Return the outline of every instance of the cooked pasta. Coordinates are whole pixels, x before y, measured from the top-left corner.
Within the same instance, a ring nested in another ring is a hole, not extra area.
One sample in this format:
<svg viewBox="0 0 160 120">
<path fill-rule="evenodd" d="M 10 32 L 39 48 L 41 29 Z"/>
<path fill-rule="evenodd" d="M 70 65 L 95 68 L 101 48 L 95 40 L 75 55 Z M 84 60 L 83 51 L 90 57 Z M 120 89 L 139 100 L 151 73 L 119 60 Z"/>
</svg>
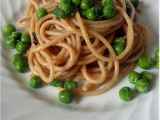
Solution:
<svg viewBox="0 0 160 120">
<path fill-rule="evenodd" d="M 17 26 L 22 29 L 23 29 L 29 33 L 31 38 L 31 46 L 26 55 L 28 59 L 29 66 L 32 74 L 38 75 L 42 79 L 44 83 L 48 84 L 55 80 L 55 79 L 67 81 L 68 80 L 73 80 L 79 83 L 79 87 L 74 90 L 75 93 L 81 96 L 92 96 L 101 94 L 112 88 L 120 79 L 123 76 L 127 74 L 130 70 L 134 68 L 134 63 L 143 52 L 145 47 L 144 42 L 146 39 L 146 29 L 141 25 L 137 23 L 136 18 L 137 13 L 135 9 L 130 0 L 127 0 L 131 10 L 130 16 L 127 13 L 126 3 L 125 0 L 114 0 L 115 7 L 117 12 L 116 16 L 110 19 L 102 20 L 98 20 L 94 21 L 85 19 L 78 11 L 73 16 L 64 19 L 60 19 L 53 15 L 52 12 L 55 9 L 59 2 L 58 0 L 29 0 L 27 7 L 25 11 L 25 15 L 17 21 Z M 117 55 L 115 51 L 112 46 L 113 42 L 116 38 L 118 33 L 122 33 L 125 40 L 125 48 L 122 53 L 118 54 Z M 41 19 L 37 19 L 36 15 L 36 11 L 40 6 L 46 9 L 48 14 Z"/>
</svg>

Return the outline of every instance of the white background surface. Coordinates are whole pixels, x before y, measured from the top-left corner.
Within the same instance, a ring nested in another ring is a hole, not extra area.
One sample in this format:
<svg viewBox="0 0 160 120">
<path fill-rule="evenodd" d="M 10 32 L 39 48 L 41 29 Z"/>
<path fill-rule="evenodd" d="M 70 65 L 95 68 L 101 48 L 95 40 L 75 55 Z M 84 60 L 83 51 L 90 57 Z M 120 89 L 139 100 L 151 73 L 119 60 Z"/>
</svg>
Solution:
<svg viewBox="0 0 160 120">
<path fill-rule="evenodd" d="M 2 113 L 1 120 L 158 120 L 158 78 L 156 78 L 154 87 L 151 92 L 141 95 L 137 96 L 134 100 L 128 103 L 122 102 L 117 95 L 119 89 L 123 86 L 129 85 L 127 79 L 122 80 L 118 85 L 108 92 L 100 96 L 84 98 L 79 105 L 74 103 L 70 106 L 66 106 L 62 105 L 57 102 L 56 93 L 55 89 L 50 87 L 46 87 L 38 91 L 34 92 L 26 87 L 25 82 L 26 78 L 30 79 L 26 75 L 15 73 L 14 69 L 12 68 L 10 51 L 4 48 L 2 44 L 2 36 L 0 36 L 1 45 L 0 48 L 1 55 L 0 62 L 0 74 L 1 90 L 2 96 L 0 100 L 2 107 Z M 148 26 L 151 31 L 153 31 L 153 39 L 151 39 L 149 51 L 150 50 L 151 52 L 154 47 L 158 46 L 158 33 L 158 0 L 142 0 L 144 3 L 140 6 L 141 10 L 140 20 Z M 0 28 L 8 21 L 14 23 L 15 21 L 20 15 L 25 7 L 24 0 L 0 0 Z M 152 72 L 158 74 L 157 70 L 153 69 Z M 138 67 L 136 70 L 140 70 Z"/>
</svg>

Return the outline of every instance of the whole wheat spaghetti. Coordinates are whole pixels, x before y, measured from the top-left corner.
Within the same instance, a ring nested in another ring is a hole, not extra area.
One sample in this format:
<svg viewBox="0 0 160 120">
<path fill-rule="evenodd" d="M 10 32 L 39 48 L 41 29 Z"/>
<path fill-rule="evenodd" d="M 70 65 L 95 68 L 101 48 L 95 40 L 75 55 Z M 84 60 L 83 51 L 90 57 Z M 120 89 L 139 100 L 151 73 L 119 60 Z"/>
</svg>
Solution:
<svg viewBox="0 0 160 120">
<path fill-rule="evenodd" d="M 44 83 L 48 84 L 56 79 L 61 80 L 74 80 L 79 83 L 79 87 L 73 91 L 78 94 L 84 96 L 92 95 L 92 96 L 101 94 L 110 89 L 121 79 L 119 78 L 123 76 L 134 67 L 134 63 L 143 52 L 144 50 L 144 42 L 146 39 L 146 32 L 144 27 L 136 22 L 135 19 L 137 13 L 131 2 L 128 0 L 128 2 L 131 7 L 131 12 L 130 17 L 127 13 L 125 0 L 115 0 L 114 3 L 117 11 L 117 15 L 111 19 L 94 21 L 87 20 L 81 16 L 78 11 L 74 16 L 64 19 L 59 19 L 55 17 L 52 13 L 59 1 L 57 0 L 29 0 L 24 16 L 17 21 L 17 26 L 23 29 L 29 33 L 32 40 L 32 43 L 30 48 L 27 52 L 28 61 L 31 72 L 36 75 L 40 76 Z M 117 55 L 113 49 L 112 44 L 119 30 L 123 32 L 125 41 L 125 49 L 121 54 Z M 48 15 L 39 20 L 36 17 L 36 11 L 39 7 L 43 7 L 48 11 Z"/>
</svg>

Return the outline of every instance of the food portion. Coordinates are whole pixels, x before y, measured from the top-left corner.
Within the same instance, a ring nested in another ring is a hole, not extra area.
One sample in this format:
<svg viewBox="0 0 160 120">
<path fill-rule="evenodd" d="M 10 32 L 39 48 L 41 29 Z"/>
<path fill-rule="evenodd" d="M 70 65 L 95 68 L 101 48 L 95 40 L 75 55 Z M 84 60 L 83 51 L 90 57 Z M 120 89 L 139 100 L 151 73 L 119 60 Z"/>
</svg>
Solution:
<svg viewBox="0 0 160 120">
<path fill-rule="evenodd" d="M 127 87 L 122 88 L 119 93 L 121 99 L 128 101 L 132 100 L 135 96 L 136 91 L 141 93 L 149 91 L 151 87 L 152 74 L 145 71 L 140 73 L 134 71 L 130 72 L 136 64 L 144 69 L 149 69 L 155 65 L 159 67 L 159 50 L 156 50 L 156 54 L 153 59 L 144 54 L 145 48 L 146 47 L 145 42 L 148 36 L 148 32 L 145 27 L 137 22 L 136 17 L 138 16 L 137 7 L 138 9 L 139 0 L 29 0 L 23 17 L 17 20 L 17 30 L 13 25 L 9 24 L 5 25 L 2 31 L 5 39 L 5 45 L 11 49 L 15 48 L 17 53 L 14 57 L 13 63 L 17 71 L 23 73 L 30 69 L 31 77 L 29 84 L 32 88 L 40 88 L 45 85 L 49 85 L 61 89 L 58 97 L 60 101 L 67 104 L 71 103 L 76 96 L 92 96 L 99 95 L 110 89 L 123 77 L 129 73 L 129 82 L 135 86 L 135 89 Z"/>
</svg>

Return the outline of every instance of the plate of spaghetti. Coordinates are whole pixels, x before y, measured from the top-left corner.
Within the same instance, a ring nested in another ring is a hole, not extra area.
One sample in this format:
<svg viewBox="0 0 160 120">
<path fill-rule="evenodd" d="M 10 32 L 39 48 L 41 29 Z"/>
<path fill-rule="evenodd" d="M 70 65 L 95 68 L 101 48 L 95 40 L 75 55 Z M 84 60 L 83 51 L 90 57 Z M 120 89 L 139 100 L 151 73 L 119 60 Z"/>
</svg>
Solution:
<svg viewBox="0 0 160 120">
<path fill-rule="evenodd" d="M 158 35 L 158 14 L 153 14 L 154 10 L 152 7 L 156 6 L 156 11 L 159 7 L 148 0 L 144 1 L 134 0 L 33 0 L 23 1 L 15 0 L 14 2 L 10 0 L 6 1 L 2 0 L 1 20 L 2 58 L 1 73 L 1 77 L 7 78 L 10 81 L 18 83 L 18 90 L 22 90 L 29 91 L 30 96 L 25 99 L 38 100 L 43 100 L 42 106 L 48 102 L 52 107 L 56 106 L 55 110 L 62 108 L 69 108 L 72 112 L 81 111 L 72 118 L 77 120 L 76 116 L 80 116 L 78 120 L 87 120 L 93 118 L 87 115 L 87 118 L 83 117 L 82 112 L 100 112 L 104 111 L 117 112 L 117 114 L 122 114 L 121 119 L 126 120 L 130 120 L 134 119 L 136 115 L 132 118 L 123 116 L 124 112 L 128 109 L 128 117 L 132 112 L 136 113 L 132 108 L 138 109 L 138 105 L 144 106 L 149 102 L 149 104 L 158 103 L 156 100 L 145 101 L 149 96 L 157 98 L 156 90 L 157 76 L 158 69 L 160 65 L 159 58 L 160 54 L 156 44 L 154 44 L 159 42 L 154 40 Z M 108 114 L 109 116 L 104 115 L 104 118 L 99 117 L 95 120 L 100 120 L 105 118 L 117 120 L 118 116 Z M 48 119 L 45 115 L 40 117 L 36 117 L 32 114 L 31 118 L 18 118 L 27 120 L 38 119 Z M 146 116 L 140 115 L 138 119 L 143 119 L 152 120 Z M 156 107 L 152 105 L 151 110 L 156 111 Z M 55 118 L 58 119 L 64 119 L 63 115 Z M 157 116 L 156 112 L 153 115 L 155 120 Z M 14 119 L 13 115 L 6 120 Z M 57 117 L 61 113 L 56 111 Z M 52 108 L 45 107 L 45 109 L 52 109 Z M 140 113 L 144 114 L 143 109 Z M 150 6 L 148 11 L 147 6 Z M 5 10 L 5 7 L 10 9 Z M 146 17 L 148 15 L 153 17 Z M 70 113 L 65 109 L 68 114 Z M 50 110 L 48 114 L 51 114 Z M 8 90 L 12 93 L 13 91 Z M 25 102 L 24 96 L 23 101 Z"/>
</svg>

